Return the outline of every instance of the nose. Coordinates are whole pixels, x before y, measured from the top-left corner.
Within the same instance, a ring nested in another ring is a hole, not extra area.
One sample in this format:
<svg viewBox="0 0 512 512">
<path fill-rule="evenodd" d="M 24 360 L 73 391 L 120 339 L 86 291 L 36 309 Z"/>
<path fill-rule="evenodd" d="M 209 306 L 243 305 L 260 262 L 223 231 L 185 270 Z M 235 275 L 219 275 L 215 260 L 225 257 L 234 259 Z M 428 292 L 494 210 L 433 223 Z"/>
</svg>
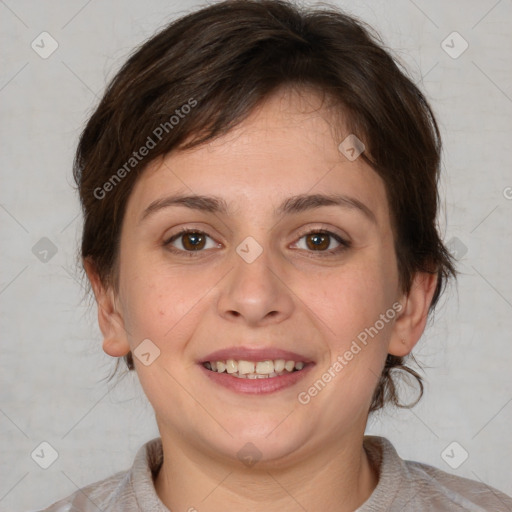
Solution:
<svg viewBox="0 0 512 512">
<path fill-rule="evenodd" d="M 266 249 L 255 261 L 247 262 L 236 253 L 233 258 L 234 267 L 222 282 L 217 304 L 219 315 L 232 322 L 238 322 L 252 327 L 280 323 L 291 316 L 294 306 L 294 297 L 283 271 L 276 264 L 272 262 Z"/>
</svg>

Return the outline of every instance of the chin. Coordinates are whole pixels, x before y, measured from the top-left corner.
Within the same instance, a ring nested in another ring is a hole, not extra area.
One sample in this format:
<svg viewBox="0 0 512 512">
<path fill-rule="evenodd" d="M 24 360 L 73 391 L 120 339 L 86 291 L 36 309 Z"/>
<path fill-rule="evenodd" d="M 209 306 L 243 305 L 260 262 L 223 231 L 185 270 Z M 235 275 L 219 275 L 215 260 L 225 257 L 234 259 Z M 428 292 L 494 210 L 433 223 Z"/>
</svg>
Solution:
<svg viewBox="0 0 512 512">
<path fill-rule="evenodd" d="M 226 433 L 220 438 L 211 438 L 204 440 L 210 450 L 216 451 L 216 459 L 220 455 L 232 463 L 235 458 L 248 467 L 256 466 L 261 469 L 278 468 L 293 464 L 298 454 L 305 445 L 310 435 L 305 432 L 301 434 L 297 428 L 290 428 L 290 424 L 285 428 L 276 427 L 283 418 L 278 421 L 252 423 L 246 422 L 235 426 L 230 424 L 229 430 L 233 437 Z"/>
</svg>

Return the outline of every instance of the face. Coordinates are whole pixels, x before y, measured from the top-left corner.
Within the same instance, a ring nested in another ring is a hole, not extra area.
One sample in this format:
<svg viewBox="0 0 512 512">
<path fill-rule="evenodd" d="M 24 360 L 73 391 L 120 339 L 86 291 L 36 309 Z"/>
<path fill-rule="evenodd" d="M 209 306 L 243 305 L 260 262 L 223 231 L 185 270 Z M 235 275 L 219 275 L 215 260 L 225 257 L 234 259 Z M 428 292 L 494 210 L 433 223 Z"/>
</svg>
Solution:
<svg viewBox="0 0 512 512">
<path fill-rule="evenodd" d="M 383 180 L 360 158 L 350 160 L 337 148 L 342 140 L 335 137 L 330 113 L 321 108 L 321 100 L 312 93 L 279 92 L 230 133 L 217 140 L 185 152 L 174 152 L 149 166 L 140 177 L 128 201 L 121 235 L 118 291 L 115 298 L 117 322 L 111 342 L 103 345 L 108 354 L 120 356 L 132 349 L 140 382 L 155 411 L 162 438 L 179 442 L 192 451 L 232 460 L 249 441 L 258 448 L 262 462 L 283 463 L 336 447 L 337 443 L 363 433 L 371 400 L 390 345 L 396 342 L 401 299 L 390 217 Z"/>
</svg>

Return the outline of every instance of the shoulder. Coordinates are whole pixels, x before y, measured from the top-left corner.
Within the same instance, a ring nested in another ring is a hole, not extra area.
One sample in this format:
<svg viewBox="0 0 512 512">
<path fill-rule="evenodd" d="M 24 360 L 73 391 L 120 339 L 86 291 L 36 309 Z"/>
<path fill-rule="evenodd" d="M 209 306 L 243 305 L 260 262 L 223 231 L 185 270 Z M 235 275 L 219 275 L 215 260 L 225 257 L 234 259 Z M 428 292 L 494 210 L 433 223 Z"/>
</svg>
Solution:
<svg viewBox="0 0 512 512">
<path fill-rule="evenodd" d="M 418 490 L 418 499 L 437 501 L 446 506 L 446 510 L 466 510 L 502 512 L 512 512 L 512 499 L 500 491 L 481 482 L 454 475 L 428 465 L 411 461 L 404 461 L 409 471 L 410 479 Z"/>
<path fill-rule="evenodd" d="M 154 476 L 160 468 L 163 458 L 161 439 L 156 438 L 143 445 L 136 454 L 132 467 L 128 470 L 119 472 L 103 480 L 92 483 L 78 490 L 69 496 L 38 512 L 96 512 L 100 510 L 104 512 L 130 512 L 140 510 L 140 505 L 144 505 L 145 509 L 157 511 L 168 512 L 157 496 L 153 483 Z"/>
<path fill-rule="evenodd" d="M 360 512 L 368 512 L 380 510 L 392 511 L 399 510 L 434 511 L 512 512 L 512 498 L 497 490 L 483 483 L 451 474 L 429 465 L 418 462 L 401 459 L 392 444 L 385 438 L 374 436 L 366 436 L 364 446 L 372 462 L 379 471 L 379 483 L 368 501 L 360 508 Z M 387 500 L 387 508 L 382 506 Z"/>
<path fill-rule="evenodd" d="M 101 510 L 110 510 L 115 501 L 119 502 L 128 496 L 130 491 L 130 471 L 126 470 L 115 474 L 103 480 L 92 483 L 78 490 L 69 496 L 59 501 L 40 511 L 41 512 L 85 512 Z"/>
</svg>

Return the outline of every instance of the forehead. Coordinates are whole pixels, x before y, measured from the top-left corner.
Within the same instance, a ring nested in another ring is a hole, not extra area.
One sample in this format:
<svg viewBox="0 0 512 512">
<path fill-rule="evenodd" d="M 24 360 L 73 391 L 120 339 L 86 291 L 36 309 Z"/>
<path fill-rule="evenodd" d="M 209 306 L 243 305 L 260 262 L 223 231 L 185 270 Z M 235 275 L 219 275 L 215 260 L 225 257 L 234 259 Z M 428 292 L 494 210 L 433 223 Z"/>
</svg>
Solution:
<svg viewBox="0 0 512 512">
<path fill-rule="evenodd" d="M 377 218 L 385 218 L 387 214 L 386 194 L 382 180 L 361 157 L 351 162 L 340 151 L 338 146 L 350 133 L 344 126 L 342 113 L 313 91 L 300 91 L 284 89 L 271 96 L 237 126 L 218 138 L 186 151 L 176 150 L 149 165 L 139 178 L 130 197 L 127 213 L 138 215 L 151 202 L 160 197 L 176 192 L 224 197 L 227 203 L 237 209 L 257 211 L 279 204 L 288 196 L 311 193 L 336 193 L 349 195 L 371 206 Z"/>
</svg>

